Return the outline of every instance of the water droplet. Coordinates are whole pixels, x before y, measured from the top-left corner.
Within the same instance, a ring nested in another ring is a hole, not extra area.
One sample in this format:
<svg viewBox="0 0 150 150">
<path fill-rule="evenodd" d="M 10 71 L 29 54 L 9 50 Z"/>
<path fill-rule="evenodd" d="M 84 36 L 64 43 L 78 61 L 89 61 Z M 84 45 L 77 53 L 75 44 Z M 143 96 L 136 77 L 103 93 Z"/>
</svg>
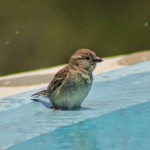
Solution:
<svg viewBox="0 0 150 150">
<path fill-rule="evenodd" d="M 148 26 L 148 22 L 145 22 L 144 25 L 146 28 Z"/>
<path fill-rule="evenodd" d="M 19 34 L 19 31 L 14 32 L 17 34 Z"/>
<path fill-rule="evenodd" d="M 9 45 L 10 43 L 10 41 L 6 41 L 6 44 Z"/>
</svg>

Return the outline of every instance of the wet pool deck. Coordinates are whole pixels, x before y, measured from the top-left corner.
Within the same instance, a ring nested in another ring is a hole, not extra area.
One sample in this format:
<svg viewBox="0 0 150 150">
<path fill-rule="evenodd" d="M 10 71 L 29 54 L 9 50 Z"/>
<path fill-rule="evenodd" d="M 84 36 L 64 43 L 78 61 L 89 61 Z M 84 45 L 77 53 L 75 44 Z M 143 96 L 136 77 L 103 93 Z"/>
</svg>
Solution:
<svg viewBox="0 0 150 150">
<path fill-rule="evenodd" d="M 129 149 L 134 150 L 145 150 L 150 149 L 150 128 L 149 130 L 150 122 L 150 61 L 139 63 L 139 64 L 109 72 L 96 75 L 94 79 L 94 83 L 88 96 L 82 105 L 84 107 L 80 110 L 72 111 L 54 111 L 49 109 L 50 104 L 48 100 L 41 98 L 39 102 L 30 101 L 30 95 L 39 90 L 34 90 L 16 95 L 0 99 L 0 145 L 2 150 L 8 148 L 12 150 L 16 150 L 37 149 L 35 150 L 48 149 L 99 149 L 106 150 L 113 149 L 124 150 Z"/>
</svg>

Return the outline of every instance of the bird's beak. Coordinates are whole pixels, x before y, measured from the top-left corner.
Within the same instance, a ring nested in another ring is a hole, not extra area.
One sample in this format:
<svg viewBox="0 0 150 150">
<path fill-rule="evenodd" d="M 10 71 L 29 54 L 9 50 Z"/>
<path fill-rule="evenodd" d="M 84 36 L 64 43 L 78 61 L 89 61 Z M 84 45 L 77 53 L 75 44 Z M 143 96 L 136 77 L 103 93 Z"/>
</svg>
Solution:
<svg viewBox="0 0 150 150">
<path fill-rule="evenodd" d="M 100 63 L 98 62 L 103 62 L 103 60 L 101 58 L 97 57 L 95 59 L 94 57 L 94 62 Z"/>
</svg>

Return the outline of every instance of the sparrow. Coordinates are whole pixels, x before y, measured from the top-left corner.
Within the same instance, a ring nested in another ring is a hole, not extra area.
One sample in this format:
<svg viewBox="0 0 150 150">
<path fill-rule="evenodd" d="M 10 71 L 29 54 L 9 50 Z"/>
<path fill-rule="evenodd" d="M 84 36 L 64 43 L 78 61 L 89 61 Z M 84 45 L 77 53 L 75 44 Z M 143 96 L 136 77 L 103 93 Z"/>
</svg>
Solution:
<svg viewBox="0 0 150 150">
<path fill-rule="evenodd" d="M 97 57 L 95 53 L 92 51 L 88 49 L 79 49 L 72 55 L 67 65 L 56 73 L 53 79 L 46 89 L 38 92 L 32 95 L 34 97 L 43 96 L 47 98 L 51 101 L 53 109 L 69 110 L 74 109 L 80 108 L 81 105 L 83 101 L 87 96 L 89 92 L 92 85 L 93 80 L 93 76 L 92 73 L 94 70 L 96 66 L 96 64 L 103 61 L 101 58 Z"/>
</svg>

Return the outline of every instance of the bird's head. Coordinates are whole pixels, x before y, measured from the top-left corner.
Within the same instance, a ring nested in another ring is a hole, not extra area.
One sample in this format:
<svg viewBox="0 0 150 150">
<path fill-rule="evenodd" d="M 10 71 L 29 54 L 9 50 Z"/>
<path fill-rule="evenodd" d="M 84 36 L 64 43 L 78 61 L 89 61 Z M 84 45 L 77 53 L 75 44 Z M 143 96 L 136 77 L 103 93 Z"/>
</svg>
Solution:
<svg viewBox="0 0 150 150">
<path fill-rule="evenodd" d="M 104 61 L 101 58 L 97 57 L 95 53 L 92 51 L 88 49 L 79 49 L 81 50 L 77 50 L 71 57 L 69 61 L 69 64 L 74 67 L 79 68 L 79 70 L 84 70 L 89 72 L 93 72 L 94 68 L 95 70 L 96 64 L 97 63 Z"/>
</svg>

